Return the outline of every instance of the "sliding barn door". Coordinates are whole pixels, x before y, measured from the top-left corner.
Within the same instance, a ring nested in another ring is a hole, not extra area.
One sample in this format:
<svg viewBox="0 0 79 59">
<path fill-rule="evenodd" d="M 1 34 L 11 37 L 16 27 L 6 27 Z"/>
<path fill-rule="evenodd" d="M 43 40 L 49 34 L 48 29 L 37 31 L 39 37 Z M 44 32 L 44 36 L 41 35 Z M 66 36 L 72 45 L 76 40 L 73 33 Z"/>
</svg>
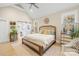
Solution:
<svg viewBox="0 0 79 59">
<path fill-rule="evenodd" d="M 8 30 L 8 25 L 7 21 L 3 20 L 0 20 L 0 43 L 6 42 L 9 41 Z"/>
</svg>

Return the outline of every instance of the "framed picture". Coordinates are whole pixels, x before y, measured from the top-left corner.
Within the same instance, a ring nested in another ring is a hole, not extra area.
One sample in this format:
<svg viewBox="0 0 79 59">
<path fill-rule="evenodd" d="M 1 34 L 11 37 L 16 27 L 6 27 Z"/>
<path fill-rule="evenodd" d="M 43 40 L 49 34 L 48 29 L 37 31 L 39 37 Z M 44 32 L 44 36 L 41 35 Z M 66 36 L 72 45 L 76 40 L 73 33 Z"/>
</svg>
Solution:
<svg viewBox="0 0 79 59">
<path fill-rule="evenodd" d="M 69 35 L 74 32 L 75 26 L 76 21 L 75 23 L 76 19 L 76 13 L 72 12 L 73 13 L 68 13 L 67 15 L 67 13 L 63 15 L 63 20 L 62 27 L 63 25 L 62 30 L 62 31 L 64 34 L 68 34 Z"/>
<path fill-rule="evenodd" d="M 63 28 L 63 32 L 66 34 L 72 34 L 70 33 L 74 32 L 74 26 L 75 18 L 74 17 L 76 16 L 73 15 L 69 15 L 71 16 L 66 16 L 64 19 L 63 26 L 64 24 Z"/>
</svg>

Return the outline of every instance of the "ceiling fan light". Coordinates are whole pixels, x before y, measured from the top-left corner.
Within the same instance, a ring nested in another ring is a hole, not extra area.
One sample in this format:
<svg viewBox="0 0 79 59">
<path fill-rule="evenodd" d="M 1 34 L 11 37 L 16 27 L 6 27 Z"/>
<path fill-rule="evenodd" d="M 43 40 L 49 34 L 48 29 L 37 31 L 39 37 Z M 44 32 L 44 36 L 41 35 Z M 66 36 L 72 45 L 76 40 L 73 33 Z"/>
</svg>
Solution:
<svg viewBox="0 0 79 59">
<path fill-rule="evenodd" d="M 32 11 L 34 10 L 30 9 L 31 12 L 34 12 Z"/>
</svg>

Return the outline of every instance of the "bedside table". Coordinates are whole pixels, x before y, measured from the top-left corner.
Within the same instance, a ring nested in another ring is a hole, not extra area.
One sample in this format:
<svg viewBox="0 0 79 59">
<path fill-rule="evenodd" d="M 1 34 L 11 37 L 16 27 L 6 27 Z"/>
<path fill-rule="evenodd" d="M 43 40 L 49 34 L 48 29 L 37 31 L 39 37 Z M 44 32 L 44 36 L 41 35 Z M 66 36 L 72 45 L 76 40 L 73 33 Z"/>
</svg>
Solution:
<svg viewBox="0 0 79 59">
<path fill-rule="evenodd" d="M 69 35 L 61 33 L 61 44 L 66 44 L 70 42 L 71 41 L 72 41 L 71 37 Z"/>
<path fill-rule="evenodd" d="M 70 36 L 62 33 L 61 36 L 61 46 L 62 48 L 61 49 L 63 55 L 65 51 L 65 45 L 71 42 L 72 40 Z"/>
</svg>

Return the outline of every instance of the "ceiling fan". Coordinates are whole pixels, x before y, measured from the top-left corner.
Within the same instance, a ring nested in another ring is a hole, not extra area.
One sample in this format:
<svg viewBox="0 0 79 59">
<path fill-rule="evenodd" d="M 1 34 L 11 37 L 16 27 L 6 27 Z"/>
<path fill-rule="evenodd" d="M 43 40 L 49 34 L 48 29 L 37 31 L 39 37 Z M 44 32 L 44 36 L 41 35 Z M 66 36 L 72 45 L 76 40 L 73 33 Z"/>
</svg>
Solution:
<svg viewBox="0 0 79 59">
<path fill-rule="evenodd" d="M 33 5 L 35 8 L 39 8 L 37 5 L 37 3 L 29 3 L 30 5 L 29 9 L 30 7 L 31 9 Z"/>
</svg>

